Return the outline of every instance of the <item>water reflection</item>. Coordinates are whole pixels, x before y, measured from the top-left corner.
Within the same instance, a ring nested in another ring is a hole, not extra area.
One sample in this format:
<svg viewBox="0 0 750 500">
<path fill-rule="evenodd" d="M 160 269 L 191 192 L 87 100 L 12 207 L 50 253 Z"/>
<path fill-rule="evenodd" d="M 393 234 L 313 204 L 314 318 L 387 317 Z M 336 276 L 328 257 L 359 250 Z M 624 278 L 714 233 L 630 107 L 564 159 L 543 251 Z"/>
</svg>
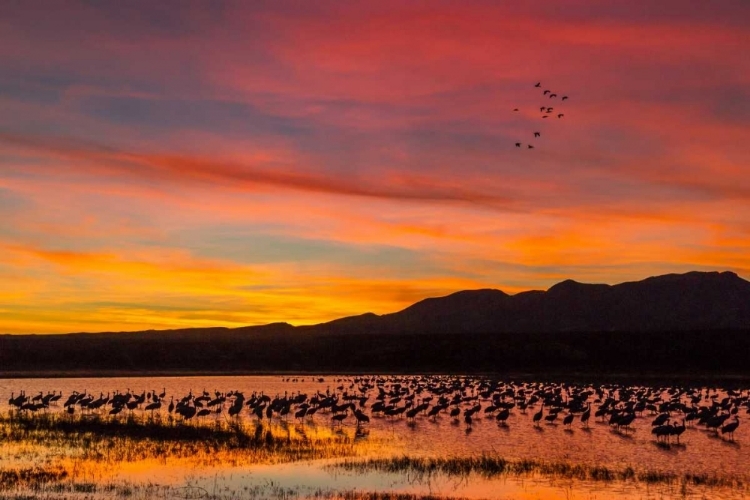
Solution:
<svg viewBox="0 0 750 500">
<path fill-rule="evenodd" d="M 111 436 L 100 442 L 66 441 L 0 440 L 0 469 L 29 467 L 42 464 L 63 466 L 72 481 L 136 485 L 154 481 L 172 488 L 196 487 L 211 492 L 212 481 L 238 494 L 266 495 L 277 486 L 294 489 L 300 496 L 358 488 L 419 494 L 462 496 L 473 498 L 508 496 L 516 498 L 590 498 L 604 487 L 608 494 L 624 498 L 649 497 L 656 491 L 670 495 L 669 486 L 617 485 L 622 491 L 612 492 L 613 487 L 579 480 L 554 480 L 537 476 L 487 479 L 472 475 L 458 477 L 438 474 L 418 481 L 408 473 L 361 472 L 356 474 L 326 469 L 318 460 L 313 463 L 278 464 L 282 462 L 354 455 L 361 458 L 397 455 L 475 457 L 484 454 L 515 460 L 542 460 L 679 474 L 686 473 L 746 477 L 750 454 L 742 445 L 747 431 L 740 425 L 733 439 L 703 427 L 687 424 L 679 441 L 659 442 L 652 433 L 653 412 L 642 411 L 626 426 L 611 425 L 611 415 L 594 417 L 584 425 L 579 414 L 571 425 L 562 424 L 567 410 L 535 424 L 532 417 L 540 411 L 540 401 L 527 405 L 536 392 L 560 389 L 561 399 L 568 399 L 569 387 L 562 384 L 516 385 L 495 386 L 494 393 L 525 391 L 524 399 L 483 397 L 479 382 L 461 391 L 463 399 L 453 406 L 461 411 L 454 418 L 446 411 L 429 417 L 427 410 L 409 417 L 408 409 L 425 403 L 433 409 L 443 395 L 427 380 L 412 386 L 407 378 L 371 384 L 366 392 L 360 392 L 361 384 L 348 377 L 328 376 L 320 378 L 296 377 L 216 377 L 56 379 L 0 380 L 0 411 L 7 415 L 10 394 L 44 395 L 54 390 L 66 397 L 75 391 L 96 398 L 119 393 L 157 394 L 164 404 L 147 411 L 145 403 L 111 417 L 107 408 L 85 412 L 76 407 L 71 418 L 86 419 L 103 418 L 178 426 L 183 418 L 168 412 L 168 404 L 190 393 L 195 398 L 207 394 L 204 409 L 211 409 L 203 418 L 194 417 L 184 425 L 212 431 L 238 425 L 253 437 L 258 429 L 268 429 L 273 438 L 311 445 L 321 442 L 323 451 L 304 454 L 299 447 L 295 455 L 281 459 L 272 453 L 180 442 L 139 444 L 137 448 L 120 450 L 131 446 L 126 437 Z M 287 399 L 303 395 L 307 398 L 282 416 L 278 411 L 259 419 L 246 404 L 236 417 L 229 414 L 237 396 L 230 396 L 219 405 L 207 405 L 221 395 L 238 392 L 245 394 L 244 404 L 254 394 Z M 689 404 L 700 395 L 700 404 L 719 405 L 731 393 L 726 390 L 705 389 L 644 388 L 631 390 L 645 399 L 671 404 Z M 351 404 L 340 424 L 331 419 L 333 412 L 329 407 L 296 419 L 295 413 L 313 397 L 337 395 L 337 405 Z M 381 386 L 390 394 L 381 400 L 404 409 L 399 415 L 373 411 Z M 732 411 L 747 411 L 747 396 L 744 391 L 734 392 Z M 62 398 L 39 412 L 66 418 Z M 501 422 L 496 409 L 487 410 L 497 402 L 515 403 Z M 616 388 L 607 393 L 623 407 L 638 398 L 625 399 Z M 352 412 L 363 408 L 370 421 L 358 426 Z M 740 495 L 736 490 L 712 489 L 710 497 Z M 593 409 L 604 401 L 593 388 L 589 401 L 598 400 Z M 396 385 L 409 388 L 403 395 L 390 392 Z M 464 414 L 478 405 L 480 409 L 467 421 Z M 702 492 L 699 486 L 690 486 L 688 496 Z M 679 422 L 685 413 L 673 411 Z"/>
</svg>

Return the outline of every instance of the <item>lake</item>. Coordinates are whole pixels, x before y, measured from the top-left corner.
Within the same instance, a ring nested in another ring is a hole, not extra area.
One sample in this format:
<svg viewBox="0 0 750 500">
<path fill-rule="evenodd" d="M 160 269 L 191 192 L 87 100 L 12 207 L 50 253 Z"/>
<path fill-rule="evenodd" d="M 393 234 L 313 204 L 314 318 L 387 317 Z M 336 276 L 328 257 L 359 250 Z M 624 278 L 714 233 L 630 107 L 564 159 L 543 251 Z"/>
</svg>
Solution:
<svg viewBox="0 0 750 500">
<path fill-rule="evenodd" d="M 680 426 L 686 417 L 685 408 L 719 408 L 713 413 L 730 415 L 722 426 L 748 414 L 747 391 L 740 388 L 580 386 L 557 383 L 519 383 L 455 377 L 360 377 L 329 375 L 284 376 L 19 379 L 0 379 L 0 413 L 10 414 L 9 399 L 24 391 L 28 398 L 53 391 L 63 396 L 47 408 L 39 408 L 34 415 L 53 414 L 67 418 L 64 402 L 75 392 L 96 398 L 131 393 L 133 399 L 146 393 L 147 401 L 114 417 L 109 416 L 110 405 L 91 411 L 74 405 L 73 415 L 101 414 L 102 419 L 128 418 L 157 420 L 173 426 L 187 425 L 211 428 L 233 422 L 254 429 L 259 419 L 245 402 L 238 416 L 228 415 L 238 392 L 249 402 L 254 398 L 304 400 L 335 398 L 340 406 L 349 395 L 353 404 L 339 423 L 328 408 L 321 408 L 312 417 L 294 418 L 302 402 L 293 404 L 288 414 L 261 418 L 261 425 L 273 426 L 278 433 L 345 438 L 356 448 L 356 456 L 274 463 L 255 463 L 234 457 L 223 463 L 167 455 L 116 461 L 80 459 L 76 453 L 41 443 L 1 440 L 0 469 L 29 466 L 38 463 L 88 470 L 89 482 L 113 485 L 129 485 L 131 495 L 206 496 L 239 498 L 334 496 L 352 491 L 476 498 L 631 498 L 683 496 L 745 498 L 745 487 L 725 487 L 727 482 L 744 482 L 750 474 L 750 449 L 747 429 L 740 424 L 733 436 L 688 423 L 678 439 L 660 443 L 652 432 L 658 411 L 637 411 L 628 427 L 610 426 L 611 414 L 596 418 L 594 412 L 610 398 L 610 408 L 638 407 L 638 402 L 672 407 L 667 419 Z M 427 473 L 415 467 L 341 467 L 341 462 L 358 463 L 371 458 L 386 463 L 390 458 L 405 456 L 428 460 L 497 457 L 516 463 L 538 462 L 648 474 L 721 478 L 729 480 L 711 487 L 698 484 L 678 488 L 677 481 L 591 481 L 570 473 L 552 473 L 542 468 L 529 468 L 528 473 L 489 475 L 478 469 L 459 474 L 438 468 Z M 187 424 L 168 410 L 168 404 L 189 396 L 200 397 L 205 391 L 207 399 L 226 398 L 203 417 L 192 417 Z M 404 412 L 391 417 L 372 410 L 381 391 L 383 404 L 406 409 L 425 403 L 426 410 L 409 419 Z M 164 395 L 160 409 L 152 411 L 144 410 L 152 395 Z M 430 418 L 427 414 L 442 399 L 450 401 L 445 410 Z M 552 423 L 545 418 L 556 403 L 563 408 Z M 362 411 L 370 421 L 358 426 L 352 410 Z M 580 422 L 583 409 L 592 411 L 587 426 Z M 505 406 L 510 411 L 501 424 L 496 417 Z M 479 405 L 479 410 L 466 422 L 465 412 Z M 462 411 L 455 419 L 448 414 L 454 407 Z M 571 413 L 574 419 L 569 426 L 561 422 Z M 542 410 L 542 419 L 535 423 L 532 418 Z M 576 409 L 576 400 L 585 404 Z"/>
</svg>

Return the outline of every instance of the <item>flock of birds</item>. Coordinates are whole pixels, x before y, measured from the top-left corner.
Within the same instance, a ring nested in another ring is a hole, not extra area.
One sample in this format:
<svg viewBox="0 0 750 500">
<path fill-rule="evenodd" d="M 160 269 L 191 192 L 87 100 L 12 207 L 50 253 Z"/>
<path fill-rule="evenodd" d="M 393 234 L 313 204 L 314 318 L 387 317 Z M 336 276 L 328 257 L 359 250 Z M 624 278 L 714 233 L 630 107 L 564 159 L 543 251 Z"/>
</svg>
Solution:
<svg viewBox="0 0 750 500">
<path fill-rule="evenodd" d="M 555 115 L 558 119 L 562 119 L 565 115 L 554 107 L 543 103 L 539 108 L 539 115 L 542 119 L 546 119 Z M 544 89 L 542 92 L 542 97 L 548 100 L 557 98 L 558 94 L 548 89 Z M 533 138 L 541 138 L 541 132 L 539 131 L 533 131 Z M 559 102 L 564 102 L 570 98 L 566 95 L 562 95 Z M 523 142 L 520 141 L 515 143 L 515 147 L 520 148 L 523 146 Z M 542 85 L 540 81 L 533 86 L 537 89 L 541 89 Z M 534 145 L 531 143 L 526 143 L 527 149 L 534 149 Z M 514 108 L 513 111 L 518 112 L 520 108 Z"/>
<path fill-rule="evenodd" d="M 679 387 L 663 388 L 606 384 L 597 386 L 585 385 L 504 382 L 485 378 L 437 376 L 362 376 L 335 379 L 336 387 L 309 393 L 285 391 L 272 397 L 264 392 L 220 391 L 193 393 L 167 399 L 167 389 L 146 391 L 136 394 L 131 391 L 94 395 L 86 391 L 74 392 L 64 399 L 61 391 L 41 392 L 32 396 L 13 393 L 8 401 L 11 411 L 29 413 L 63 411 L 69 414 L 106 415 L 116 418 L 123 414 L 140 415 L 167 414 L 185 423 L 225 414 L 226 418 L 254 418 L 258 420 L 294 419 L 301 423 L 315 419 L 328 419 L 334 427 L 352 419 L 358 429 L 369 424 L 371 418 L 415 420 L 448 418 L 455 423 L 463 421 L 468 433 L 477 418 L 493 419 L 501 426 L 508 426 L 510 414 L 531 415 L 531 426 L 563 424 L 566 428 L 576 423 L 587 428 L 592 419 L 607 424 L 617 432 L 632 432 L 635 419 L 651 419 L 651 432 L 658 443 L 669 444 L 673 439 L 678 443 L 687 426 L 702 426 L 731 441 L 740 423 L 740 410 L 750 415 L 750 391 Z M 313 382 L 324 383 L 324 379 L 316 378 Z M 300 379 L 290 379 L 284 381 L 295 382 Z"/>
</svg>

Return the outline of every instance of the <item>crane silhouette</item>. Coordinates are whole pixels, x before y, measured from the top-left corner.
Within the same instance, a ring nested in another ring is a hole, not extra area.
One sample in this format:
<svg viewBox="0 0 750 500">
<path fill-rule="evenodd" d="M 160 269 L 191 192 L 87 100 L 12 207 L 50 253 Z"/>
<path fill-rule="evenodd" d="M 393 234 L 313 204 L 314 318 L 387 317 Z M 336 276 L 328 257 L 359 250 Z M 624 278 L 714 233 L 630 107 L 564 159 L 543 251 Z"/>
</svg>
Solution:
<svg viewBox="0 0 750 500">
<path fill-rule="evenodd" d="M 722 426 L 721 429 L 721 435 L 728 434 L 731 441 L 734 441 L 734 433 L 739 425 L 739 418 L 736 414 L 734 417 L 734 421 Z"/>
</svg>

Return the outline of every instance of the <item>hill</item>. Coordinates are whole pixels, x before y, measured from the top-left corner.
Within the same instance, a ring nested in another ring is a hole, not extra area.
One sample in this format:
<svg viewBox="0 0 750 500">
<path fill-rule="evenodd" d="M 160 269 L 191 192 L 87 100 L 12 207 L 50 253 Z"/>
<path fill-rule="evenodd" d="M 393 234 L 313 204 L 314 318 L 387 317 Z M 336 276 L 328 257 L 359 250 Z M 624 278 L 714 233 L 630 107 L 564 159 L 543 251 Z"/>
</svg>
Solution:
<svg viewBox="0 0 750 500">
<path fill-rule="evenodd" d="M 295 327 L 286 323 L 228 329 L 216 328 L 87 334 L 0 336 L 0 375 L 140 373 L 238 373 L 284 371 L 341 371 L 591 373 L 654 372 L 724 374 L 750 374 L 745 358 L 750 349 L 750 283 L 731 272 L 691 273 L 660 276 L 616 285 L 584 284 L 567 279 L 545 291 L 532 291 L 511 295 L 491 289 L 458 292 L 444 297 L 425 299 L 401 311 L 385 315 L 363 314 L 316 325 Z"/>
</svg>

